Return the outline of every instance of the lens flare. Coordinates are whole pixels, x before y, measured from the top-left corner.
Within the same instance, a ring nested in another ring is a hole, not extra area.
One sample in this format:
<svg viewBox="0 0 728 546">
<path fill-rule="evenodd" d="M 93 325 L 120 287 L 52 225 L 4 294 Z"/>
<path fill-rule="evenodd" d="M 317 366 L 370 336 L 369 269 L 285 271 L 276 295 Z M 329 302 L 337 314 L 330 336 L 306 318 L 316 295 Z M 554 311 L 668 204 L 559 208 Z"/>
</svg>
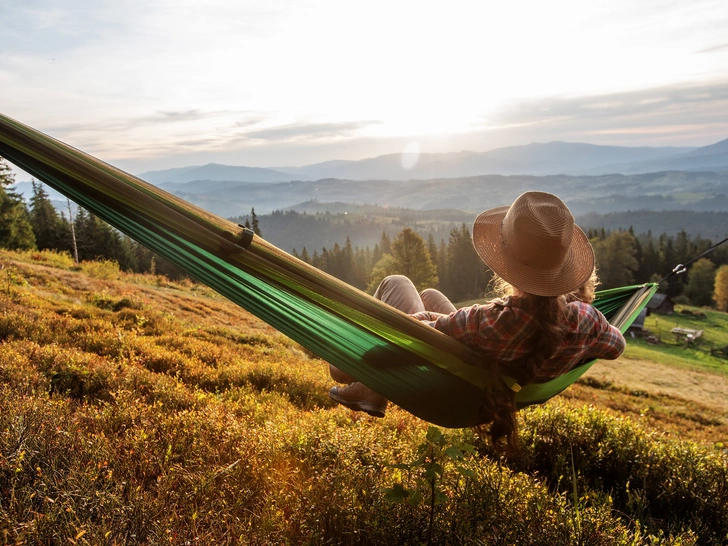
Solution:
<svg viewBox="0 0 728 546">
<path fill-rule="evenodd" d="M 406 145 L 402 153 L 401 158 L 401 165 L 404 171 L 408 171 L 413 169 L 417 164 L 419 160 L 420 154 L 420 147 L 418 143 L 413 141 Z"/>
</svg>

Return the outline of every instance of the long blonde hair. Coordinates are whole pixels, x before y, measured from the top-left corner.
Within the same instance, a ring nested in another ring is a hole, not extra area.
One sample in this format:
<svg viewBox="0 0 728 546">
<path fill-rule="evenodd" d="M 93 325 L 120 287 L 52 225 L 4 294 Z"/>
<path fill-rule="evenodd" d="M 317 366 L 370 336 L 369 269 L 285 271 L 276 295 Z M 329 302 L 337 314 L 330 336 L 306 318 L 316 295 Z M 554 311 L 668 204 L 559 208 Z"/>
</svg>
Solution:
<svg viewBox="0 0 728 546">
<path fill-rule="evenodd" d="M 555 370 L 548 366 L 548 361 L 557 351 L 567 331 L 564 320 L 569 302 L 578 301 L 589 303 L 593 301 L 596 287 L 599 283 L 595 269 L 586 283 L 573 292 L 565 295 L 552 297 L 529 294 L 516 289 L 501 279 L 494 279 L 493 284 L 495 291 L 503 297 L 512 296 L 511 304 L 534 314 L 532 338 L 530 342 L 531 350 L 527 356 L 516 362 L 504 363 L 492 358 L 488 363 L 494 376 L 504 374 L 514 378 L 522 386 L 536 382 L 542 382 L 559 376 L 569 370 Z M 484 398 L 481 408 L 481 418 L 484 425 L 479 425 L 478 430 L 487 433 L 496 449 L 513 452 L 517 449 L 517 438 L 518 432 L 515 399 L 515 394 L 511 389 L 503 388 L 489 391 Z M 482 428 L 490 422 L 490 426 L 486 431 Z"/>
</svg>

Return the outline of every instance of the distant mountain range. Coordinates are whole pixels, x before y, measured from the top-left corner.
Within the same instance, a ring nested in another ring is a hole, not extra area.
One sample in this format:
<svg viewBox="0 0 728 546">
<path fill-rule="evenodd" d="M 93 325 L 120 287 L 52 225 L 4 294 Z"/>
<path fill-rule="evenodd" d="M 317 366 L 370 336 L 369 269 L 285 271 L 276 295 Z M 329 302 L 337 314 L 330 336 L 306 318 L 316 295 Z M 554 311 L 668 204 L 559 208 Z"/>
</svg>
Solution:
<svg viewBox="0 0 728 546">
<path fill-rule="evenodd" d="M 313 213 L 328 210 L 327 203 L 338 203 L 337 210 L 342 210 L 341 203 L 427 210 L 455 209 L 473 212 L 511 203 L 522 191 L 538 189 L 561 196 L 576 215 L 595 211 L 602 213 L 642 209 L 661 210 L 728 211 L 728 173 L 696 172 L 661 172 L 635 175 L 616 174 L 593 176 L 571 176 L 485 175 L 473 177 L 445 178 L 421 180 L 374 180 L 364 181 L 329 179 L 275 183 L 191 182 L 184 184 L 160 184 L 163 188 L 188 201 L 221 216 L 230 217 L 248 214 L 253 206 L 260 215 L 276 210 L 292 209 Z"/>
<path fill-rule="evenodd" d="M 699 148 L 675 147 L 622 147 L 560 142 L 539 143 L 501 148 L 481 153 L 465 151 L 454 153 L 420 154 L 416 157 L 410 154 L 391 154 L 355 161 L 336 160 L 299 167 L 255 168 L 213 164 L 140 173 L 140 178 L 173 191 L 187 191 L 198 193 L 209 190 L 179 185 L 194 182 L 230 182 L 267 183 L 301 181 L 313 181 L 330 178 L 358 181 L 369 180 L 401 180 L 469 177 L 492 174 L 509 175 L 532 175 L 536 176 L 561 175 L 637 174 L 664 171 L 720 172 L 728 170 L 728 139 L 712 145 Z"/>
</svg>

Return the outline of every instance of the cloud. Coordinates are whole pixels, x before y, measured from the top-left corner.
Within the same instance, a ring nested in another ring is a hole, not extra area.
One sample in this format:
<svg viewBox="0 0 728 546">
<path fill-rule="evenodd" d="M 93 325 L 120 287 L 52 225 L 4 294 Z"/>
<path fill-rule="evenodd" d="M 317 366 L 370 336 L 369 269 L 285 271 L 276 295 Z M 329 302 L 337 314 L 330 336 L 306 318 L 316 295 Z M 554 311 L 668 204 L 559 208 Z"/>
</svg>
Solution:
<svg viewBox="0 0 728 546">
<path fill-rule="evenodd" d="M 161 110 L 125 119 L 104 117 L 91 121 L 81 120 L 71 123 L 60 123 L 45 125 L 40 129 L 52 136 L 99 157 L 114 162 L 141 162 L 155 158 L 208 154 L 251 154 L 255 157 L 285 157 L 284 149 L 290 150 L 292 146 L 308 149 L 314 146 L 355 141 L 360 137 L 359 130 L 379 122 L 373 121 L 356 121 L 321 123 L 296 122 L 275 126 L 276 113 L 267 111 L 238 111 L 191 109 Z M 263 147 L 277 151 L 268 155 L 262 151 Z"/>
<path fill-rule="evenodd" d="M 195 109 L 176 111 L 160 111 L 150 114 L 123 119 L 106 117 L 93 121 L 84 120 L 74 123 L 55 124 L 44 127 L 44 131 L 62 138 L 73 136 L 84 135 L 98 137 L 107 140 L 113 139 L 130 131 L 152 129 L 156 126 L 175 124 L 193 127 L 189 130 L 193 133 L 196 122 L 203 122 L 215 118 L 221 118 L 223 124 L 229 124 L 229 119 L 240 115 L 240 112 L 224 111 L 203 111 Z"/>
<path fill-rule="evenodd" d="M 710 53 L 718 51 L 728 50 L 728 43 L 723 43 L 725 44 L 721 44 L 713 46 L 698 50 L 698 53 Z"/>
<path fill-rule="evenodd" d="M 295 140 L 305 138 L 321 139 L 339 137 L 352 137 L 358 130 L 381 122 L 375 121 L 353 121 L 351 122 L 321 123 L 314 124 L 296 123 L 247 132 L 243 135 L 248 138 L 269 141 L 282 141 Z"/>
<path fill-rule="evenodd" d="M 488 119 L 487 123 L 479 124 L 481 128 L 500 129 L 517 128 L 535 134 L 553 134 L 565 139 L 572 135 L 587 139 L 589 135 L 657 135 L 658 140 L 666 140 L 703 133 L 704 139 L 719 135 L 728 136 L 728 81 L 724 80 L 697 85 L 682 85 L 666 86 L 643 90 L 599 95 L 574 97 L 551 97 L 508 104 Z"/>
<path fill-rule="evenodd" d="M 160 111 L 155 115 L 145 119 L 151 122 L 174 122 L 196 120 L 212 117 L 220 114 L 215 112 L 202 112 L 199 110 L 188 110 L 184 111 Z"/>
</svg>

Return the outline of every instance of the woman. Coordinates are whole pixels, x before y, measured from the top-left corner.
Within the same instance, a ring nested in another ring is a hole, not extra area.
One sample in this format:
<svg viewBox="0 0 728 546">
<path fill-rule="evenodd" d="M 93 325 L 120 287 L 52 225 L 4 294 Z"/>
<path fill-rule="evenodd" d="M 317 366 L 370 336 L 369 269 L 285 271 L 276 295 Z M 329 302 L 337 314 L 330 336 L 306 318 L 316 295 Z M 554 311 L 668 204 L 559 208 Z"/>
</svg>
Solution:
<svg viewBox="0 0 728 546">
<path fill-rule="evenodd" d="M 439 291 L 429 289 L 419 294 L 407 277 L 395 276 L 384 279 L 375 296 L 482 353 L 484 365 L 491 366 L 493 374 L 503 374 L 516 379 L 516 384 L 485 394 L 481 409 L 483 423 L 491 423 L 489 435 L 496 446 L 516 448 L 515 394 L 522 385 L 548 380 L 567 372 L 580 362 L 593 358 L 615 359 L 624 351 L 625 341 L 618 329 L 610 325 L 604 316 L 590 304 L 593 299 L 596 282 L 593 250 L 584 232 L 575 225 L 573 217 L 566 205 L 556 196 L 541 192 L 525 192 L 512 205 L 491 209 L 480 214 L 473 225 L 473 244 L 479 256 L 509 290 L 508 296 L 457 310 Z M 332 388 L 329 394 L 332 399 L 348 407 L 382 417 L 388 403 L 383 397 L 332 366 L 332 378 L 349 386 Z"/>
</svg>

